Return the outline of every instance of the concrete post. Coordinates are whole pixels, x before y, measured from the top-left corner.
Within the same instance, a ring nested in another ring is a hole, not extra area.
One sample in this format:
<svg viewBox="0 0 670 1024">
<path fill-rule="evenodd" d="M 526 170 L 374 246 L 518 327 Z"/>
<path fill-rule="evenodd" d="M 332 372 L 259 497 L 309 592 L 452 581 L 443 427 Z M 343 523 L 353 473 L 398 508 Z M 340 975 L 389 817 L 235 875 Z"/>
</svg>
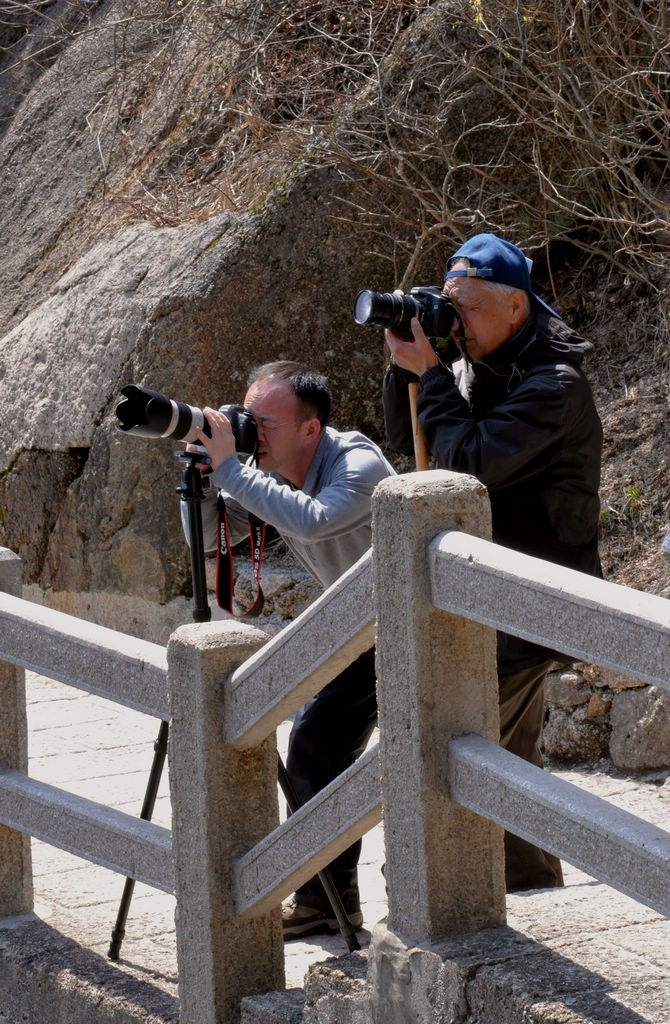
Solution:
<svg viewBox="0 0 670 1024">
<path fill-rule="evenodd" d="M 490 509 L 486 489 L 473 477 L 441 471 L 413 473 L 383 480 L 373 495 L 373 562 L 377 609 L 377 660 L 383 812 L 386 847 L 386 876 L 389 893 L 389 928 L 409 944 L 430 944 L 450 935 L 505 923 L 503 829 L 450 801 L 447 777 L 447 742 L 453 737 L 474 732 L 497 743 L 499 732 L 495 630 L 434 608 L 431 599 L 426 545 L 438 532 L 451 527 L 490 539 Z"/>
<path fill-rule="evenodd" d="M 183 626 L 174 633 L 168 642 L 168 682 L 171 716 L 169 747 L 169 771 L 173 818 L 172 833 L 175 874 L 180 1007 L 180 1024 L 231 1024 L 239 1019 L 241 997 L 284 987 L 284 955 L 279 906 L 257 917 L 241 920 L 236 916 L 233 893 L 232 862 L 278 825 L 277 754 L 274 734 L 257 747 L 239 752 L 223 743 L 225 679 L 267 640 L 265 632 L 233 620 L 222 622 Z"/>
<path fill-rule="evenodd" d="M 25 675 L 24 669 L 0 660 L 0 765 L 28 774 L 28 763 Z M 0 825 L 0 916 L 31 912 L 33 908 L 33 893 L 30 839 L 27 835 Z M 5 548 L 0 548 L 0 591 L 18 597 L 22 595 L 21 572 L 21 561 L 18 555 Z"/>
</svg>

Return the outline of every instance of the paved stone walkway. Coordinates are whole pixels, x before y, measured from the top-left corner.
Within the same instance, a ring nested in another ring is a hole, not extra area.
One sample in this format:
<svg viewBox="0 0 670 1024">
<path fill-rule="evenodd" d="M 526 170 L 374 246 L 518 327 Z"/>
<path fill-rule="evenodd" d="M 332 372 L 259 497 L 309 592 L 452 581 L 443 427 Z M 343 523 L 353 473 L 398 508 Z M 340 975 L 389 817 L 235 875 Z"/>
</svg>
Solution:
<svg viewBox="0 0 670 1024">
<path fill-rule="evenodd" d="M 139 814 L 151 766 L 159 722 L 95 696 L 27 672 L 30 774 L 38 779 L 124 811 Z M 39 841 L 32 840 L 36 913 L 48 924 L 106 957 L 123 887 L 123 879 L 111 871 L 89 863 Z M 141 975 L 177 997 L 174 898 L 137 882 L 134 892 L 119 967 Z M 386 908 L 384 881 L 380 869 L 383 857 L 383 834 L 380 825 L 365 836 L 360 869 L 361 889 L 365 896 L 364 917 L 371 925 L 384 916 Z M 341 935 L 311 938 L 286 944 L 286 987 L 300 987 L 310 963 L 348 950 Z M 170 814 L 168 777 L 164 771 L 152 821 L 170 828 Z M 279 730 L 278 745 L 285 752 L 290 723 Z M 369 931 L 359 935 L 361 946 L 369 942 Z"/>
<path fill-rule="evenodd" d="M 159 723 L 96 697 L 27 672 L 30 775 L 130 813 L 139 813 L 151 763 Z M 121 877 L 33 839 L 35 911 L 44 922 L 106 959 L 123 883 Z M 117 970 L 141 982 L 145 994 L 154 993 L 166 1020 L 172 1018 L 163 1008 L 177 998 L 174 914 L 174 898 L 137 883 Z M 603 921 L 603 961 L 613 954 L 607 931 L 623 920 L 639 931 L 637 948 L 630 950 L 630 956 L 639 960 L 640 971 L 650 971 L 654 984 L 665 986 L 667 1008 L 669 922 L 615 891 L 599 885 L 606 893 L 610 922 Z M 561 769 L 558 774 L 667 829 L 670 786 L 666 773 L 657 773 L 640 780 L 587 771 Z M 556 913 L 539 922 L 535 907 L 521 895 L 508 898 L 509 924 L 542 942 L 564 930 L 566 944 L 580 927 L 574 910 L 593 896 L 595 882 L 569 865 L 565 865 L 566 883 L 571 889 L 570 901 L 557 901 Z M 365 922 L 369 928 L 386 915 L 384 882 L 380 869 L 383 858 L 383 837 L 380 825 L 364 838 L 360 877 Z M 286 988 L 301 987 L 309 965 L 347 951 L 340 935 L 291 942 L 286 945 Z M 170 827 L 167 771 L 162 780 L 154 816 L 155 822 Z M 670 1009 L 655 1020 L 631 1011 L 630 1021 L 658 1024 L 670 1019 Z M 288 725 L 280 730 L 279 747 L 285 747 Z M 362 947 L 369 943 L 370 932 L 359 935 Z"/>
</svg>

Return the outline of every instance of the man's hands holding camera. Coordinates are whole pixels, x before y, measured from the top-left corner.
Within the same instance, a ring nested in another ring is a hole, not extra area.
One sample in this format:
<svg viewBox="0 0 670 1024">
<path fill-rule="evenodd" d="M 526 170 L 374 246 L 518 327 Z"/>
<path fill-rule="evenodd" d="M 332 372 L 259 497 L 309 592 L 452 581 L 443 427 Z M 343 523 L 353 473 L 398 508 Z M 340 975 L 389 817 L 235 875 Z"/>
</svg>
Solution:
<svg viewBox="0 0 670 1024">
<path fill-rule="evenodd" d="M 418 319 L 415 317 L 411 320 L 412 340 L 404 333 L 399 333 L 387 328 L 385 332 L 385 340 L 394 361 L 397 365 L 420 376 L 428 369 L 439 364 L 439 360 Z"/>
<path fill-rule="evenodd" d="M 203 411 L 211 430 L 211 437 L 206 436 L 200 428 L 195 429 L 199 439 L 199 444 L 188 444 L 186 450 L 196 452 L 203 446 L 209 458 L 209 463 L 196 464 L 197 468 L 204 472 L 209 472 L 218 468 L 227 458 L 236 453 L 236 442 L 230 421 L 224 414 L 210 407 L 205 407 Z"/>
</svg>

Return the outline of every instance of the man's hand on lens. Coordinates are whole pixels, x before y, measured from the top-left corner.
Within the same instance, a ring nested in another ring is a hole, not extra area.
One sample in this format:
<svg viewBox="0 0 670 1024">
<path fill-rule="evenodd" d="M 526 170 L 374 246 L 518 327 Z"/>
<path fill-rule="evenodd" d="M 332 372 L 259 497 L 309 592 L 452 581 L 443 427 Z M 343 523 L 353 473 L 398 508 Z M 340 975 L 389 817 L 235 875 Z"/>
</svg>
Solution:
<svg viewBox="0 0 670 1024">
<path fill-rule="evenodd" d="M 211 469 L 215 471 L 229 456 L 236 454 L 236 446 L 235 439 L 230 422 L 225 415 L 209 407 L 205 407 L 203 411 L 211 429 L 211 437 L 207 437 L 199 427 L 196 431 L 201 444 L 206 450 L 211 462 Z"/>
<path fill-rule="evenodd" d="M 399 366 L 420 376 L 428 369 L 439 364 L 438 358 L 422 328 L 418 318 L 412 318 L 411 325 L 413 340 L 408 340 L 406 335 L 385 329 L 385 339 L 395 363 Z"/>
</svg>

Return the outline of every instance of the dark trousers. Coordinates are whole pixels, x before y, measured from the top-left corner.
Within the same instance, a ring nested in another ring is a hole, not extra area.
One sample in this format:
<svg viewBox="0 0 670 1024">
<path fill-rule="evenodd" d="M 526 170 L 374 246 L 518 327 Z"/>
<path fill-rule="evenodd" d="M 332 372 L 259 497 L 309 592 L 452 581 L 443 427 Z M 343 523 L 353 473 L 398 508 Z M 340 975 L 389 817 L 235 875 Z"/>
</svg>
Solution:
<svg viewBox="0 0 670 1024">
<path fill-rule="evenodd" d="M 527 761 L 541 768 L 543 764 L 541 749 L 542 732 L 544 721 L 544 679 L 553 662 L 549 660 L 538 665 L 512 673 L 499 675 L 500 741 L 501 746 Z M 529 889 L 563 886 L 563 876 L 559 859 L 515 835 L 505 831 L 506 891 L 511 892 Z"/>
<path fill-rule="evenodd" d="M 300 803 L 306 802 L 350 765 L 363 753 L 377 721 L 374 648 L 356 660 L 298 712 L 290 734 L 287 767 Z M 544 718 L 544 679 L 553 661 L 546 661 L 537 666 L 512 673 L 499 675 L 499 691 L 502 747 L 542 768 L 541 741 Z M 505 832 L 506 888 L 508 892 L 563 885 L 560 861 L 554 856 L 513 834 Z M 360 907 L 357 873 L 361 842 L 357 841 L 328 866 L 348 913 Z M 330 906 L 318 878 L 314 877 L 296 891 L 296 901 L 304 905 L 326 909 Z"/>
<path fill-rule="evenodd" d="M 286 766 L 302 805 L 354 762 L 364 751 L 377 722 L 377 707 L 375 683 L 375 652 L 373 648 L 362 655 L 313 698 L 298 712 L 291 731 Z M 357 874 L 357 868 L 361 847 L 360 839 L 330 863 L 329 869 L 346 911 L 350 913 L 360 908 Z M 314 877 L 296 891 L 296 902 L 307 906 L 329 909 L 328 900 L 318 878 Z"/>
</svg>

